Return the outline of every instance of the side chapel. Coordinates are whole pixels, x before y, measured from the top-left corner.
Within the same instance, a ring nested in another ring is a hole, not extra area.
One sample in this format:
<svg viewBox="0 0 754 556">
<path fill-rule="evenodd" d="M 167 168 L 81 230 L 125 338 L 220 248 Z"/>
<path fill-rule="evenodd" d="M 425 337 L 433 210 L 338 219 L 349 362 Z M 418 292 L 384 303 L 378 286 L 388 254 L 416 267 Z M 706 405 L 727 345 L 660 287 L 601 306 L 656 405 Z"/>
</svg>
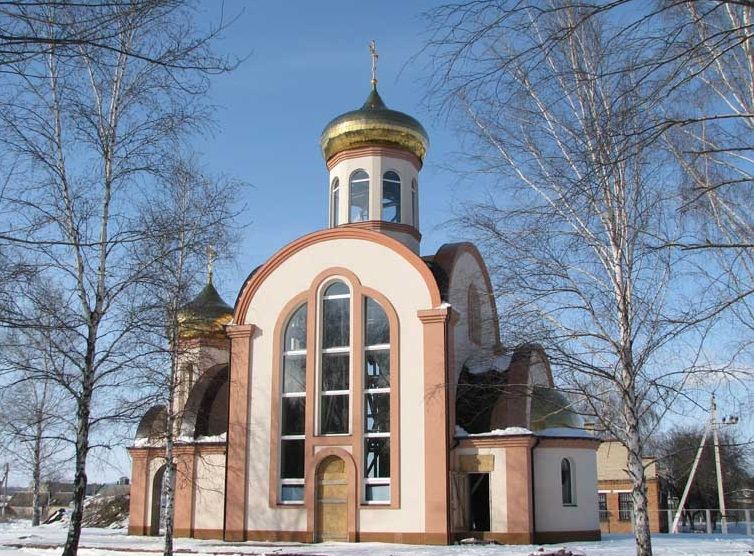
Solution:
<svg viewBox="0 0 754 556">
<path fill-rule="evenodd" d="M 177 429 L 175 535 L 241 541 L 375 541 L 443 545 L 468 537 L 515 543 L 599 539 L 596 458 L 598 441 L 583 431 L 581 421 L 554 385 L 546 353 L 535 344 L 510 348 L 500 345 L 497 311 L 487 267 L 473 243 L 444 244 L 435 254 L 420 255 L 420 171 L 428 146 L 428 134 L 415 118 L 388 108 L 379 95 L 373 73 L 372 88 L 362 107 L 336 117 L 322 131 L 321 148 L 328 170 L 329 226 L 293 241 L 248 275 L 233 308 L 222 301 L 210 279 L 201 294 L 182 310 L 180 390 L 174 401 L 181 418 Z M 133 447 L 129 534 L 151 536 L 160 532 L 165 409 L 154 406 L 141 420 Z"/>
</svg>

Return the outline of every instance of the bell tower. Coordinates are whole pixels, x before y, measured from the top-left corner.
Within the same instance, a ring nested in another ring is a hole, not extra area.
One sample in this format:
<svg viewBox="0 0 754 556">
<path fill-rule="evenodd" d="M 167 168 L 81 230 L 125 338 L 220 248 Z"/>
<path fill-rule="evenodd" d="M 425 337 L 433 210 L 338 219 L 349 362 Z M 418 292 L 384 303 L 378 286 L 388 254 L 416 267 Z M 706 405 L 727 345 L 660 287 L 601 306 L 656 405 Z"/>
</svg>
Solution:
<svg viewBox="0 0 754 556">
<path fill-rule="evenodd" d="M 373 40 L 370 45 L 372 63 L 371 91 L 361 108 L 342 114 L 331 121 L 324 129 L 320 142 L 329 173 L 328 209 L 329 227 L 350 226 L 367 228 L 384 233 L 400 241 L 418 254 L 421 235 L 419 229 L 419 175 L 429 142 L 427 133 L 419 122 L 409 115 L 387 108 L 377 90 L 376 65 L 378 56 Z"/>
</svg>

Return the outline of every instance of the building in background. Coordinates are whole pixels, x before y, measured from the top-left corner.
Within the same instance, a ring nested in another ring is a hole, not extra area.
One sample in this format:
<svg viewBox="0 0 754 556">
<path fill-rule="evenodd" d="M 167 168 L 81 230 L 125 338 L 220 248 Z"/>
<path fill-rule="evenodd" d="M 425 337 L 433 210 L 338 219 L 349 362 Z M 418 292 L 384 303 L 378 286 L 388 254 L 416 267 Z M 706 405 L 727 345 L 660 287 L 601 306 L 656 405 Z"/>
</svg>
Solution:
<svg viewBox="0 0 754 556">
<path fill-rule="evenodd" d="M 633 531 L 633 505 L 631 495 L 631 481 L 626 470 L 627 450 L 621 443 L 615 440 L 606 440 L 601 443 L 597 453 L 598 488 L 600 528 L 603 533 L 629 533 Z M 662 488 L 655 457 L 644 457 L 647 490 L 650 531 L 654 533 L 668 531 L 668 514 L 665 494 Z"/>
</svg>

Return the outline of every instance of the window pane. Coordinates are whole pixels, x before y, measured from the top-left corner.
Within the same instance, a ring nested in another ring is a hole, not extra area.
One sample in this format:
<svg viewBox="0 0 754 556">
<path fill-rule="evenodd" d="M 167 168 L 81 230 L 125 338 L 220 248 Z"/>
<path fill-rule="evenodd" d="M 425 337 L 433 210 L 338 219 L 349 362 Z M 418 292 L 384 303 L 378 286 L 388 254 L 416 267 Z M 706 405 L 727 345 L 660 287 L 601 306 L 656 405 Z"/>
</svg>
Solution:
<svg viewBox="0 0 754 556">
<path fill-rule="evenodd" d="M 390 388 L 390 353 L 388 348 L 383 350 L 370 350 L 365 352 L 365 389 Z"/>
<path fill-rule="evenodd" d="M 289 393 L 304 392 L 306 383 L 306 354 L 299 355 L 288 355 L 284 356 L 284 368 L 283 393 Z"/>
<path fill-rule="evenodd" d="M 390 502 L 390 485 L 371 485 L 367 484 L 365 487 L 365 498 L 367 501 L 384 502 Z"/>
<path fill-rule="evenodd" d="M 304 485 L 286 485 L 281 485 L 281 501 L 290 502 L 303 501 L 304 497 Z"/>
<path fill-rule="evenodd" d="M 563 459 L 561 462 L 561 473 L 562 495 L 562 504 L 571 504 L 573 500 L 572 494 L 571 473 L 571 466 L 569 460 Z"/>
<path fill-rule="evenodd" d="M 400 196 L 400 179 L 397 173 L 391 171 L 384 174 L 383 182 L 382 213 L 382 220 L 390 222 L 400 222 L 401 201 Z"/>
<path fill-rule="evenodd" d="M 281 440 L 281 478 L 287 479 L 288 478 L 300 479 L 304 478 L 304 439 L 300 440 Z"/>
<path fill-rule="evenodd" d="M 345 434 L 349 432 L 349 395 L 332 395 L 321 397 L 321 434 Z"/>
<path fill-rule="evenodd" d="M 347 298 L 339 299 L 325 299 L 323 302 L 323 348 L 340 347 L 347 347 L 350 343 L 350 319 L 349 315 L 350 309 L 349 304 L 351 299 Z"/>
<path fill-rule="evenodd" d="M 633 501 L 630 493 L 619 493 L 618 497 L 619 509 L 619 521 L 630 521 L 632 517 Z"/>
<path fill-rule="evenodd" d="M 357 222 L 369 220 L 369 178 L 366 172 L 362 171 L 357 171 L 352 175 L 350 185 L 350 199 L 349 222 Z"/>
<path fill-rule="evenodd" d="M 290 319 L 286 328 L 283 351 L 287 351 L 302 350 L 306 349 L 306 333 L 307 307 L 308 306 L 304 305 L 297 309 Z"/>
<path fill-rule="evenodd" d="M 365 461 L 364 459 L 365 471 L 364 476 L 367 478 L 390 478 L 389 438 L 367 438 L 365 441 Z"/>
<path fill-rule="evenodd" d="M 349 390 L 349 363 L 350 357 L 348 353 L 336 353 L 332 354 L 322 354 L 322 383 L 321 387 L 322 391 L 345 390 Z"/>
<path fill-rule="evenodd" d="M 332 190 L 331 211 L 331 226 L 336 226 L 338 223 L 339 195 L 339 183 L 338 178 L 335 178 L 332 183 L 331 192 Z"/>
<path fill-rule="evenodd" d="M 365 432 L 369 433 L 374 432 L 389 432 L 390 428 L 390 393 L 382 393 L 378 394 L 365 394 Z"/>
<path fill-rule="evenodd" d="M 281 430 L 283 435 L 303 435 L 304 431 L 305 397 L 297 397 L 293 398 L 282 398 L 282 426 Z"/>
<path fill-rule="evenodd" d="M 366 332 L 365 345 L 370 346 L 370 345 L 387 344 L 390 342 L 390 336 L 389 323 L 385 312 L 376 300 L 367 297 L 365 303 Z"/>
<path fill-rule="evenodd" d="M 340 295 L 349 295 L 350 291 L 348 287 L 344 282 L 336 281 L 327 287 L 324 292 L 325 297 L 329 296 Z"/>
</svg>

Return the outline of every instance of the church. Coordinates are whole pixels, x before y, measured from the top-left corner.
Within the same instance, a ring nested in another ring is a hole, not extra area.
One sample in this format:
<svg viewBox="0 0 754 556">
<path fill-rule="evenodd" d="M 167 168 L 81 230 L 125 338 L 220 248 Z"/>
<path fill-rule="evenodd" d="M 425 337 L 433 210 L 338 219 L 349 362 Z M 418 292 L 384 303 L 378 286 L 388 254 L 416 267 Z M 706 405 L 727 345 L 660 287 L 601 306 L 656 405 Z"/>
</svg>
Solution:
<svg viewBox="0 0 754 556">
<path fill-rule="evenodd" d="M 322 131 L 321 149 L 329 174 L 327 190 L 329 226 L 294 240 L 249 274 L 232 307 L 223 301 L 211 282 L 181 313 L 181 360 L 174 409 L 180 420 L 176 428 L 175 536 L 243 541 L 373 541 L 418 544 L 450 544 L 469 537 L 509 544 L 599 539 L 596 457 L 599 442 L 587 433 L 566 399 L 554 386 L 546 353 L 538 345 L 501 346 L 498 326 L 516 326 L 499 319 L 488 271 L 480 253 L 472 243 L 445 244 L 434 254 L 421 254 L 420 220 L 421 168 L 430 141 L 417 119 L 385 106 L 373 75 L 371 91 L 362 107 L 336 117 Z M 129 452 L 132 459 L 129 534 L 158 535 L 163 509 L 160 496 L 164 469 L 165 407 L 156 406 L 144 414 Z"/>
</svg>

